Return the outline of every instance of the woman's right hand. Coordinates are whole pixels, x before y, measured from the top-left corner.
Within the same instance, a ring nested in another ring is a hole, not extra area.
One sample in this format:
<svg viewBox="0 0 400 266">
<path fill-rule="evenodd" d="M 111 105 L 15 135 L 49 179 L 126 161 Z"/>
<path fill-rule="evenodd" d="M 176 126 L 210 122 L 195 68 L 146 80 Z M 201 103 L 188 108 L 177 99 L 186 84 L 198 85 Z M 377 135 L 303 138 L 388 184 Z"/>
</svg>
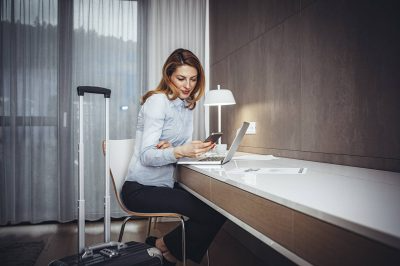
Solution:
<svg viewBox="0 0 400 266">
<path fill-rule="evenodd" d="M 160 141 L 156 146 L 157 149 L 165 149 L 170 147 L 171 145 L 168 141 L 164 140 Z"/>
<path fill-rule="evenodd" d="M 192 157 L 190 158 L 198 157 L 213 148 L 214 148 L 215 144 L 211 142 L 193 141 L 191 143 L 180 146 L 175 147 L 174 150 L 174 154 L 177 159 L 184 157 Z"/>
</svg>

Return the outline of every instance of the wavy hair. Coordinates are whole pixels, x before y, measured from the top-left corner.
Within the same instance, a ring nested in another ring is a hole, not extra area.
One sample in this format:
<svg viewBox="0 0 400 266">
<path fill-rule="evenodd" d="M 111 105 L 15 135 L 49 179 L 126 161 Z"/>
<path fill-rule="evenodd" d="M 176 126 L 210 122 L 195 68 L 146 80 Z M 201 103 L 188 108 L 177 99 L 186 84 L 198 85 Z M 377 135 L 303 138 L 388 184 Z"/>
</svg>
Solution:
<svg viewBox="0 0 400 266">
<path fill-rule="evenodd" d="M 150 90 L 142 96 L 141 103 L 143 105 L 149 97 L 155 94 L 159 93 L 163 93 L 171 100 L 175 100 L 179 95 L 179 91 L 176 87 L 171 80 L 171 75 L 175 72 L 177 68 L 183 65 L 187 65 L 196 68 L 197 72 L 197 82 L 195 87 L 192 91 L 187 99 L 185 99 L 187 103 L 187 108 L 191 109 L 191 110 L 195 108 L 196 104 L 204 94 L 205 86 L 205 77 L 203 68 L 198 58 L 190 51 L 185 49 L 179 48 L 172 52 L 171 54 L 167 59 L 163 67 L 162 72 L 162 78 L 158 86 L 154 90 Z"/>
</svg>

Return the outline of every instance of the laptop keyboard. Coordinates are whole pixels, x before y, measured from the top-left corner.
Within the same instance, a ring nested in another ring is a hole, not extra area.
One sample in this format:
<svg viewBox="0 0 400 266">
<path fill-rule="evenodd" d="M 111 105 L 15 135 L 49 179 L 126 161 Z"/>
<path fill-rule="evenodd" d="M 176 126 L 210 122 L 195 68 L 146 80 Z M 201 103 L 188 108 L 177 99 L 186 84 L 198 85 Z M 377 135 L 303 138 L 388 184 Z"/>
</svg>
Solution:
<svg viewBox="0 0 400 266">
<path fill-rule="evenodd" d="M 212 157 L 206 157 L 199 160 L 200 161 L 221 161 L 226 157 L 214 157 L 210 156 Z"/>
</svg>

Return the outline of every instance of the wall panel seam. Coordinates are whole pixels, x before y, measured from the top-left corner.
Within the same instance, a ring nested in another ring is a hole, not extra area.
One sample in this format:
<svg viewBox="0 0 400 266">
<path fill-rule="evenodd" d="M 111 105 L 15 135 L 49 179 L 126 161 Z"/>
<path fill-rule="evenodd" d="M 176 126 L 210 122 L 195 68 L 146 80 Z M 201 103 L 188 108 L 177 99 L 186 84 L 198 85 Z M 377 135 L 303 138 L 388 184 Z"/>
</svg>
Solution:
<svg viewBox="0 0 400 266">
<path fill-rule="evenodd" d="M 261 38 L 266 34 L 282 24 L 289 19 L 293 17 L 301 14 L 302 9 L 300 8 L 298 11 L 284 18 L 280 21 L 268 28 L 266 30 L 247 42 L 240 46 L 235 49 L 216 61 L 213 61 L 213 63 L 209 65 L 212 67 L 217 64 L 226 59 L 244 47 Z M 304 9 L 309 8 L 310 5 Z"/>
</svg>

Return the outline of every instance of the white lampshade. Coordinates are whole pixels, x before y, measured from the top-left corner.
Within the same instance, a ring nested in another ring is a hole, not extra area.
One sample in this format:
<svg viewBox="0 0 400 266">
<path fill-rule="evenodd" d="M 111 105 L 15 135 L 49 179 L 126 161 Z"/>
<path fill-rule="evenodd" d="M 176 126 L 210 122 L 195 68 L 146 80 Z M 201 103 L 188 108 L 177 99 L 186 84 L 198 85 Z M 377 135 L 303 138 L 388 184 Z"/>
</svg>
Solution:
<svg viewBox="0 0 400 266">
<path fill-rule="evenodd" d="M 231 91 L 226 89 L 220 89 L 216 90 L 211 90 L 206 93 L 205 98 L 204 105 L 212 106 L 223 105 L 231 105 L 236 104 L 234 97 Z"/>
<path fill-rule="evenodd" d="M 234 97 L 231 91 L 226 89 L 220 89 L 220 85 L 218 85 L 216 90 L 211 90 L 206 93 L 205 98 L 204 105 L 209 106 L 218 106 L 218 132 L 221 132 L 222 127 L 221 126 L 221 106 L 224 105 L 231 105 L 236 104 Z M 223 138 L 219 138 L 218 143 L 221 144 L 221 139 Z"/>
</svg>

